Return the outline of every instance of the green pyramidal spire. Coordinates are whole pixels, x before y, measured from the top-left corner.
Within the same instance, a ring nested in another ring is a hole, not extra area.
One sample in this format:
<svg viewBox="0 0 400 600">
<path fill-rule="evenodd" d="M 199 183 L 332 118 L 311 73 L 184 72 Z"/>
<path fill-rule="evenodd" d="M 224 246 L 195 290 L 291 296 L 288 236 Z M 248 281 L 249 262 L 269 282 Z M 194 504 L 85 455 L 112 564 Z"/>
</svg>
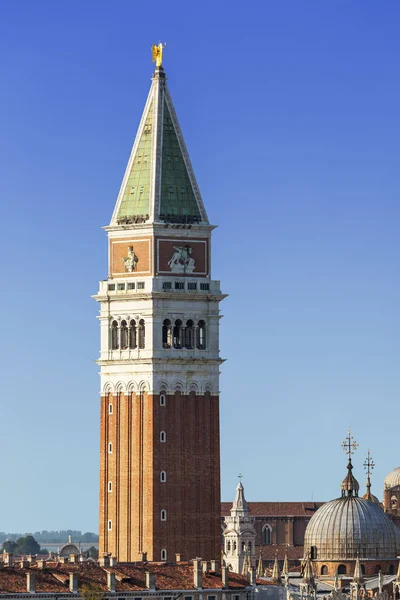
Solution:
<svg viewBox="0 0 400 600">
<path fill-rule="evenodd" d="M 111 221 L 111 225 L 147 222 L 186 223 L 201 223 L 208 224 L 208 220 L 183 137 L 166 83 L 165 73 L 162 67 L 157 67 L 152 79 L 152 84 L 139 127 Z"/>
</svg>

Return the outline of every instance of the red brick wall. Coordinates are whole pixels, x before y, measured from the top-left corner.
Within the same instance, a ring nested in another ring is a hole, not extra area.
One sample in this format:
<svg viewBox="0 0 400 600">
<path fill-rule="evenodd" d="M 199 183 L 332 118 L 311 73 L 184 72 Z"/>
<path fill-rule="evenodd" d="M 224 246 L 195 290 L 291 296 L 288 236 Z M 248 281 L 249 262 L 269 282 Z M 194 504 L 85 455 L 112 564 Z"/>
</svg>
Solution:
<svg viewBox="0 0 400 600">
<path fill-rule="evenodd" d="M 100 530 L 99 551 L 116 555 L 121 562 L 138 560 L 140 551 L 147 552 L 148 560 L 161 560 L 161 549 L 166 548 L 169 561 L 179 552 L 186 560 L 199 556 L 207 560 L 220 555 L 220 465 L 219 442 L 219 397 L 208 394 L 202 396 L 177 394 L 167 396 L 166 406 L 160 406 L 159 396 L 134 394 L 127 396 L 102 397 L 101 405 L 100 513 Z M 160 483 L 161 470 L 167 471 L 166 483 Z M 166 443 L 160 442 L 160 431 L 166 431 Z M 167 521 L 161 521 L 161 509 L 167 510 Z M 108 415 L 108 403 L 113 402 L 113 414 Z M 113 454 L 108 453 L 108 442 L 113 443 Z M 108 480 L 113 482 L 113 491 L 108 493 Z M 112 531 L 108 531 L 108 519 L 112 519 Z"/>
</svg>

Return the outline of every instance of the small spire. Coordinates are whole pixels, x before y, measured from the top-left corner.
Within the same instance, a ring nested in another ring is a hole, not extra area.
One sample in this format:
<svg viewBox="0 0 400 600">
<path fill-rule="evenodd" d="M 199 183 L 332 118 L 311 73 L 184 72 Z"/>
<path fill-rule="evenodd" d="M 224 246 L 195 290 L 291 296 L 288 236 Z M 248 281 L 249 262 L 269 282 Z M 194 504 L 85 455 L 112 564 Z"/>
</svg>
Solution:
<svg viewBox="0 0 400 600">
<path fill-rule="evenodd" d="M 272 574 L 272 581 L 277 584 L 281 584 L 281 576 L 280 572 L 278 558 L 276 553 Z"/>
<path fill-rule="evenodd" d="M 256 571 L 257 577 L 263 577 L 264 572 L 263 569 L 263 563 L 262 552 L 260 548 L 260 550 L 259 557 L 257 567 L 257 573 Z"/>
<path fill-rule="evenodd" d="M 338 570 L 337 568 L 335 572 L 334 583 L 334 590 L 337 591 L 339 590 L 339 579 Z"/>
<path fill-rule="evenodd" d="M 304 567 L 303 576 L 303 582 L 311 586 L 315 585 L 314 584 L 314 575 L 311 562 L 310 557 L 311 556 L 307 555 L 306 562 Z"/>
<path fill-rule="evenodd" d="M 379 593 L 382 593 L 383 589 L 383 576 L 381 568 L 379 571 L 378 578 L 378 587 Z"/>
<path fill-rule="evenodd" d="M 354 495 L 358 498 L 359 484 L 352 473 L 353 468 L 351 458 L 358 446 L 357 442 L 354 439 L 351 435 L 351 431 L 349 427 L 348 434 L 342 445 L 343 450 L 345 451 L 349 458 L 347 467 L 348 471 L 347 475 L 343 481 L 341 485 L 342 497 L 350 497 Z"/>
<path fill-rule="evenodd" d="M 284 576 L 285 575 L 289 573 L 288 556 L 287 551 L 286 549 L 284 560 L 283 566 L 282 570 Z"/>
<path fill-rule="evenodd" d="M 363 497 L 368 500 L 373 501 L 373 497 L 371 493 L 371 473 L 373 469 L 375 466 L 375 464 L 372 459 L 371 455 L 370 450 L 368 450 L 368 454 L 363 466 L 367 473 L 366 491 L 366 495 Z"/>
<path fill-rule="evenodd" d="M 248 504 L 245 498 L 243 485 L 241 481 L 242 475 L 239 475 L 239 482 L 236 489 L 236 495 L 232 507 L 230 511 L 232 516 L 247 516 L 250 511 Z"/>
<path fill-rule="evenodd" d="M 353 582 L 357 584 L 361 584 L 363 581 L 363 576 L 358 554 L 357 554 L 353 578 Z"/>
</svg>

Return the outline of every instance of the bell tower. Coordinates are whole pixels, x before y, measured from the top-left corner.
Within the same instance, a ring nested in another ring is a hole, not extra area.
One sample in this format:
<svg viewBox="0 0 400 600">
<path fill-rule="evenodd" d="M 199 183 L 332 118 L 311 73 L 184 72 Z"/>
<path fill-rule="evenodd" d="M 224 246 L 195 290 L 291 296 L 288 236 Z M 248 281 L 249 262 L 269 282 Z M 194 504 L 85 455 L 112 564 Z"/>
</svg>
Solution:
<svg viewBox="0 0 400 600">
<path fill-rule="evenodd" d="M 204 559 L 218 558 L 220 554 L 219 368 L 222 361 L 219 354 L 219 303 L 225 296 L 221 294 L 219 282 L 211 279 L 211 233 L 214 227 L 209 223 L 167 85 L 159 53 L 151 87 L 122 183 L 110 224 L 105 228 L 108 234 L 108 278 L 101 283 L 96 299 L 100 305 L 101 348 L 99 360 L 101 383 L 100 499 L 99 554 L 110 553 L 122 561 L 137 561 L 144 551 L 149 561 L 171 560 L 177 552 L 186 560 L 200 556 Z"/>
</svg>

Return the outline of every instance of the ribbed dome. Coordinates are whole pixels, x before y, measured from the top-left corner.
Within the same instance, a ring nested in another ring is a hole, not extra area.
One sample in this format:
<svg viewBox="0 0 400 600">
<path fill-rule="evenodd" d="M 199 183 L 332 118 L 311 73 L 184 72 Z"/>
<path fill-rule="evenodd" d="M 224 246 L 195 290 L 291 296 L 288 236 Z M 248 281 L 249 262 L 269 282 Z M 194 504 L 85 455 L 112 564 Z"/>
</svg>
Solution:
<svg viewBox="0 0 400 600">
<path fill-rule="evenodd" d="M 388 474 L 385 479 L 384 483 L 384 487 L 387 488 L 392 488 L 398 486 L 400 486 L 400 467 L 398 467 Z"/>
<path fill-rule="evenodd" d="M 355 560 L 358 554 L 361 559 L 395 559 L 400 552 L 400 533 L 378 504 L 356 496 L 347 496 L 328 502 L 318 509 L 311 519 L 305 532 L 304 551 L 304 557 L 314 547 L 312 554 L 318 561 L 329 560 Z"/>
</svg>

